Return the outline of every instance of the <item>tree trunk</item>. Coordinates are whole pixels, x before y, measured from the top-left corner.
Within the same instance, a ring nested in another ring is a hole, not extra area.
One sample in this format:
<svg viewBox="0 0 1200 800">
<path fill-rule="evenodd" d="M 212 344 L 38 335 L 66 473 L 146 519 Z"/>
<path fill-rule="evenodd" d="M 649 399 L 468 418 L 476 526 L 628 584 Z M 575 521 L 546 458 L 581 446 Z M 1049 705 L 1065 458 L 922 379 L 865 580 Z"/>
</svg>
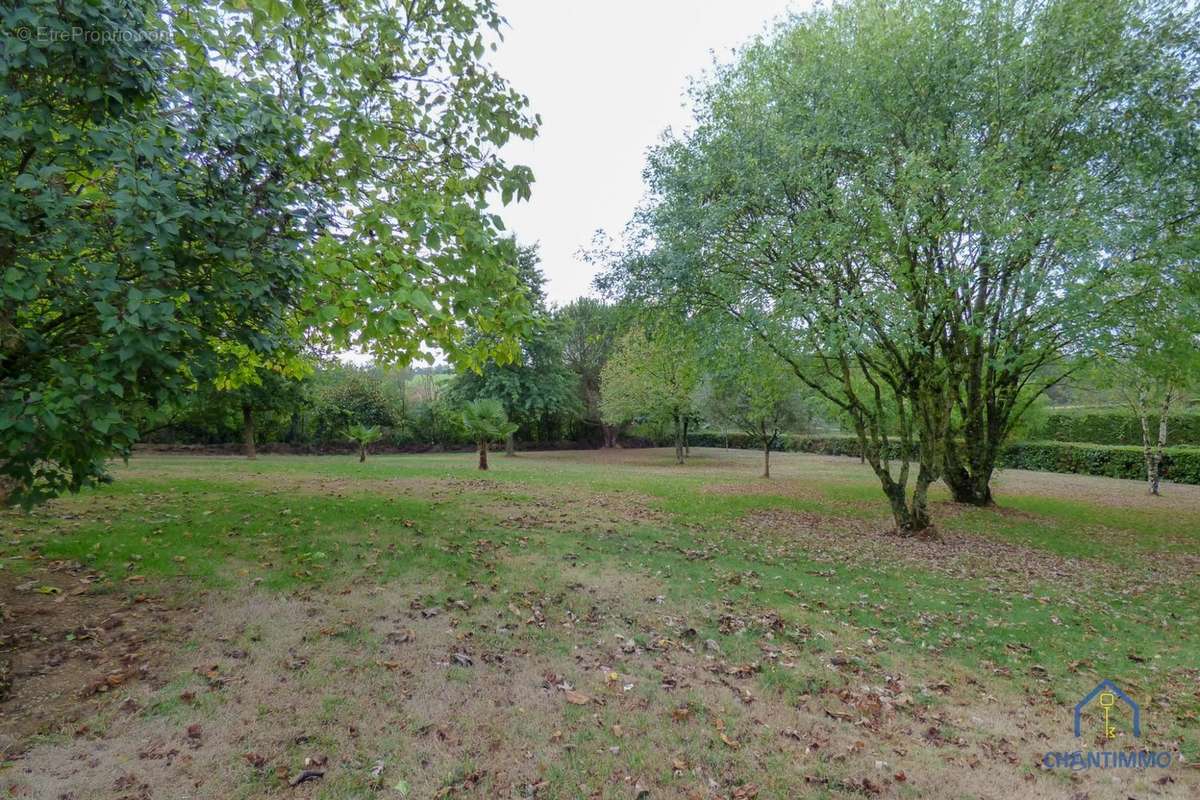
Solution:
<svg viewBox="0 0 1200 800">
<path fill-rule="evenodd" d="M 684 457 L 690 457 L 690 447 L 688 439 L 689 419 L 684 416 L 683 423 L 683 435 Z"/>
<path fill-rule="evenodd" d="M 478 447 L 479 460 L 478 465 L 479 470 L 488 470 L 488 444 L 486 440 L 479 442 Z"/>
<path fill-rule="evenodd" d="M 676 464 L 684 464 L 683 430 L 682 420 L 677 414 L 674 418 L 674 437 L 676 460 Z"/>
<path fill-rule="evenodd" d="M 1149 491 L 1151 495 L 1160 496 L 1161 465 L 1164 457 L 1168 434 L 1168 418 L 1173 397 L 1172 387 L 1166 386 L 1161 405 L 1157 440 L 1155 450 L 1152 457 L 1148 457 L 1148 473 Z"/>
<path fill-rule="evenodd" d="M 764 421 L 760 426 L 759 434 L 764 444 L 764 467 L 763 478 L 770 479 L 770 453 L 772 445 L 778 437 L 778 430 L 768 437 L 767 426 Z"/>
<path fill-rule="evenodd" d="M 249 459 L 256 459 L 255 430 L 253 412 L 253 406 L 249 403 L 242 403 L 243 427 L 243 435 L 244 455 Z"/>
<path fill-rule="evenodd" d="M 509 433 L 506 438 L 505 445 L 505 456 L 513 456 L 515 453 L 515 433 Z"/>
<path fill-rule="evenodd" d="M 1158 464 L 1154 450 L 1150 430 L 1147 390 L 1139 388 L 1137 406 L 1142 435 L 1144 459 L 1146 467 L 1147 483 L 1149 494 L 1157 496 L 1159 492 Z M 1160 420 L 1160 431 L 1163 425 Z"/>
<path fill-rule="evenodd" d="M 612 448 L 616 447 L 617 433 L 617 426 L 602 423 L 601 427 L 603 436 L 603 443 L 602 447 L 607 448 Z"/>
<path fill-rule="evenodd" d="M 942 478 L 949 488 L 955 502 L 981 507 L 994 506 L 994 499 L 990 490 L 990 480 L 993 470 L 990 464 L 982 464 L 978 471 L 973 474 L 964 469 L 960 465 L 947 463 Z"/>
<path fill-rule="evenodd" d="M 365 462 L 366 458 L 366 444 L 361 442 L 359 444 L 359 456 L 360 454 L 359 462 L 361 463 Z"/>
</svg>

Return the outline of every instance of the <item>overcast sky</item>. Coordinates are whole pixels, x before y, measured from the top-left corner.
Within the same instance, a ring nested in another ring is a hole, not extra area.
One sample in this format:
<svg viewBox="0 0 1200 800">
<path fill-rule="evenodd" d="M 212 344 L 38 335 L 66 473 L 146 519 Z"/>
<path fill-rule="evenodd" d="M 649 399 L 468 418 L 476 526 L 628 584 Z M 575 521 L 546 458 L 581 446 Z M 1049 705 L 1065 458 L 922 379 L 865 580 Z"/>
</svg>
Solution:
<svg viewBox="0 0 1200 800">
<path fill-rule="evenodd" d="M 803 0 L 497 0 L 511 27 L 492 61 L 497 70 L 530 99 L 534 111 L 542 116 L 543 126 L 535 142 L 515 142 L 504 151 L 509 161 L 531 166 L 536 177 L 530 202 L 511 204 L 500 212 L 522 243 L 540 242 L 549 298 L 561 304 L 589 291 L 593 270 L 576 255 L 598 228 L 619 234 L 644 192 L 641 176 L 646 151 L 667 127 L 686 128 L 690 117 L 684 94 L 689 76 L 698 75 L 717 60 L 728 61 L 731 49 L 763 30 L 768 21 L 808 5 Z"/>
</svg>

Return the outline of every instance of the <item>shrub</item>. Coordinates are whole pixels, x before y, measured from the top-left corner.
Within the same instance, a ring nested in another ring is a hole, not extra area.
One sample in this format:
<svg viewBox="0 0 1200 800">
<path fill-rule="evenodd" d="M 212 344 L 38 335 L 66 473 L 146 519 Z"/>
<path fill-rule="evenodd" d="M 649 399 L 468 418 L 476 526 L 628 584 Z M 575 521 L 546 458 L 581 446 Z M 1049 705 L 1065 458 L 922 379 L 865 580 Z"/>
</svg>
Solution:
<svg viewBox="0 0 1200 800">
<path fill-rule="evenodd" d="M 1048 410 L 1037 426 L 1029 432 L 1028 439 L 1109 445 L 1142 445 L 1141 422 L 1130 410 L 1108 407 Z M 1172 445 L 1200 445 L 1200 413 L 1184 412 L 1168 416 L 1168 443 Z M 1152 435 L 1157 436 L 1158 416 L 1153 416 L 1150 420 Z"/>
<path fill-rule="evenodd" d="M 1047 441 L 1023 441 L 1006 444 L 999 460 L 999 467 L 1006 468 L 1080 474 L 1139 480 L 1145 480 L 1145 462 L 1141 446 L 1110 446 L 1087 443 Z M 860 457 L 859 442 L 855 436 L 844 434 L 821 435 L 795 435 L 784 437 L 782 450 L 825 455 Z M 1200 447 L 1168 447 L 1164 453 L 1163 478 L 1179 483 L 1200 484 Z M 745 449 L 751 446 L 745 434 L 706 432 L 691 438 L 691 446 L 726 447 Z M 899 457 L 899 446 L 893 441 L 889 458 Z"/>
</svg>

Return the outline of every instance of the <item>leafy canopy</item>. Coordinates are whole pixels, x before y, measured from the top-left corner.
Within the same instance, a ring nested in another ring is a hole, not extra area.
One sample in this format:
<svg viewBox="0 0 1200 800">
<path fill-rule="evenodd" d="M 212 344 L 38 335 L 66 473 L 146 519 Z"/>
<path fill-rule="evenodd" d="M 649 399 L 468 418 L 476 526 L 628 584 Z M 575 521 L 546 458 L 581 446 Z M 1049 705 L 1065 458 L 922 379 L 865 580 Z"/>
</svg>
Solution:
<svg viewBox="0 0 1200 800">
<path fill-rule="evenodd" d="M 469 402 L 463 409 L 463 423 L 467 432 L 476 442 L 481 444 L 505 438 L 516 430 L 517 426 L 508 421 L 502 402 L 493 398 L 482 398 Z"/>
</svg>

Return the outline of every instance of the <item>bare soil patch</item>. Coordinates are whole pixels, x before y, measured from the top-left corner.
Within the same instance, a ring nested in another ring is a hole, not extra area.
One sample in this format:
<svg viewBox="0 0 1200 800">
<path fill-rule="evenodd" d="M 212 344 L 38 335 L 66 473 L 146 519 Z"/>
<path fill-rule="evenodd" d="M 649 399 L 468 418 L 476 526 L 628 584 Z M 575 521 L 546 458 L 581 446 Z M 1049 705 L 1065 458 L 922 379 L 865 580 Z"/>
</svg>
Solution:
<svg viewBox="0 0 1200 800">
<path fill-rule="evenodd" d="M 20 576 L 0 572 L 0 661 L 7 665 L 6 688 L 0 695 L 0 761 L 24 751 L 34 736 L 63 733 L 104 708 L 115 693 L 135 684 L 160 685 L 178 626 L 194 618 L 193 610 L 173 606 L 159 597 L 138 593 L 133 583 L 128 591 L 106 587 L 97 576 L 75 564 L 53 562 Z"/>
<path fill-rule="evenodd" d="M 1060 798 L 1190 797 L 1195 786 L 1181 770 L 1163 785 L 1137 774 L 1118 786 L 1090 775 L 1068 780 L 1039 773 L 1040 754 L 1063 739 L 1051 702 L 996 697 L 958 674 L 935 686 L 880 667 L 873 659 L 813 652 L 767 609 L 677 608 L 663 602 L 652 580 L 569 568 L 565 593 L 530 587 L 498 597 L 485 587 L 474 586 L 432 605 L 430 587 L 390 585 L 294 594 L 209 598 L 191 648 L 174 653 L 171 683 L 139 681 L 114 688 L 116 696 L 66 739 L 38 743 L 0 775 L 0 788 L 16 797 L 113 799 L 358 796 L 431 798 L 586 797 L 725 798 L 784 797 L 824 791 L 833 797 Z M 710 616 L 754 643 L 757 657 L 734 657 L 697 640 L 693 625 Z M 775 689 L 767 673 L 806 675 L 808 689 L 797 696 Z M 565 643 L 558 655 L 533 646 L 548 635 Z M 935 709 L 917 701 L 930 693 L 940 699 Z"/>
</svg>

